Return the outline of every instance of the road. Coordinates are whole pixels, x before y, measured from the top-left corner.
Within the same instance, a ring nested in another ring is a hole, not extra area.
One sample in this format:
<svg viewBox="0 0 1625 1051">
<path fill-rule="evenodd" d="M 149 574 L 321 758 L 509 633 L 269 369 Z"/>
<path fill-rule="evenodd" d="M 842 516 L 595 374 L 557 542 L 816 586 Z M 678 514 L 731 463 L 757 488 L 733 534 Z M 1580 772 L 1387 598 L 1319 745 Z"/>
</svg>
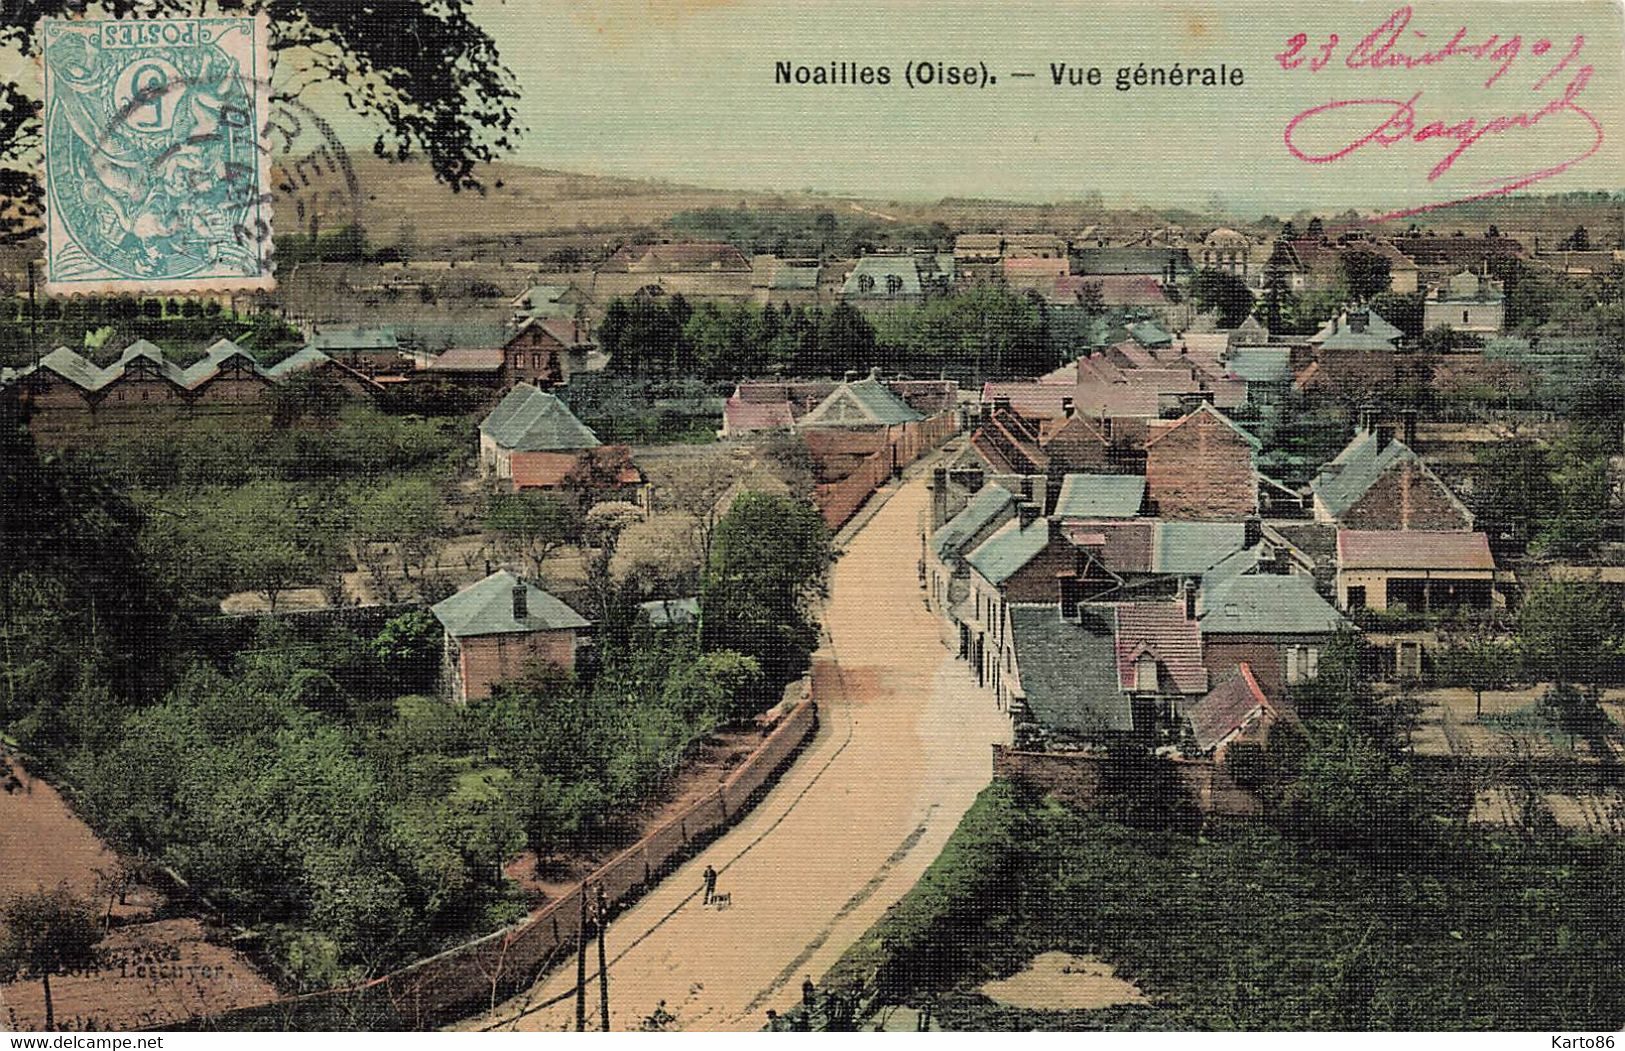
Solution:
<svg viewBox="0 0 1625 1051">
<path fill-rule="evenodd" d="M 928 505 L 927 471 L 904 483 L 852 538 L 833 570 L 831 596 L 825 616 L 830 673 L 819 672 L 821 727 L 804 752 L 761 803 L 737 825 L 613 921 L 607 932 L 612 1029 L 634 1029 L 663 1002 L 679 1030 L 754 1030 L 763 1026 L 767 1009 L 783 1010 L 798 1000 L 804 976 L 819 977 L 925 871 L 991 774 L 990 743 L 1009 740 L 1009 722 L 940 643 L 916 579 L 917 523 Z M 574 1027 L 573 999 L 536 1009 L 573 988 L 575 967 L 566 965 L 519 997 L 458 1028 L 548 1031 Z M 732 897 L 727 908 L 703 907 L 698 891 L 706 864 L 720 871 L 717 891 Z M 597 1021 L 596 981 L 589 997 L 589 1027 Z"/>
</svg>

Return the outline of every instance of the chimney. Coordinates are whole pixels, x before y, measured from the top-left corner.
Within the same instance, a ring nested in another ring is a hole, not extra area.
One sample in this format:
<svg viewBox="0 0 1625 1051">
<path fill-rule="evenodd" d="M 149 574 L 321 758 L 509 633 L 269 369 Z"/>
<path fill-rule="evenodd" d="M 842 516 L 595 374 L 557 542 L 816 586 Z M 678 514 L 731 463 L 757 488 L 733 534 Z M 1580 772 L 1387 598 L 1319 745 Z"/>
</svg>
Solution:
<svg viewBox="0 0 1625 1051">
<path fill-rule="evenodd" d="M 512 590 L 512 609 L 514 620 L 522 622 L 528 618 L 527 587 L 522 582 L 515 585 Z"/>
<path fill-rule="evenodd" d="M 1021 477 L 1021 488 L 1020 495 L 1024 504 L 1029 504 L 1033 502 L 1033 476 L 1025 475 Z"/>
<path fill-rule="evenodd" d="M 879 381 L 881 371 L 878 366 L 872 366 L 869 371 L 868 376 L 869 380 Z"/>
<path fill-rule="evenodd" d="M 992 399 L 994 411 L 1008 412 L 1011 408 L 1011 403 L 1010 398 L 1006 395 L 997 395 Z"/>
<path fill-rule="evenodd" d="M 1114 434 L 1113 419 L 1105 413 L 1104 407 L 1102 407 L 1101 415 L 1099 419 L 1101 435 L 1105 440 L 1109 442 L 1113 440 Z"/>
<path fill-rule="evenodd" d="M 1339 317 L 1335 316 L 1331 320 L 1331 332 L 1334 334 L 1339 331 Z"/>
<path fill-rule="evenodd" d="M 1063 570 L 1057 574 L 1057 583 L 1059 614 L 1062 620 L 1071 620 L 1075 618 L 1082 598 L 1082 584 L 1077 573 L 1071 570 Z"/>
<path fill-rule="evenodd" d="M 1183 583 L 1183 589 L 1182 593 L 1185 619 L 1189 621 L 1197 620 L 1197 585 L 1194 578 L 1186 578 Z"/>
<path fill-rule="evenodd" d="M 844 372 L 843 381 L 849 384 L 856 381 L 858 373 L 854 370 L 848 370 Z"/>
<path fill-rule="evenodd" d="M 1365 310 L 1349 312 L 1349 327 L 1352 333 L 1362 333 L 1367 329 L 1368 315 Z"/>
<path fill-rule="evenodd" d="M 1019 508 L 1019 527 L 1023 532 L 1032 527 L 1038 518 L 1040 509 L 1037 505 L 1030 502 L 1023 502 Z"/>
<path fill-rule="evenodd" d="M 1249 516 L 1244 522 L 1243 548 L 1249 549 L 1261 543 L 1263 538 L 1262 529 L 1262 519 L 1258 516 Z"/>
<path fill-rule="evenodd" d="M 1375 429 L 1376 441 L 1376 448 L 1379 450 L 1385 449 L 1394 439 L 1394 432 L 1393 427 L 1389 424 L 1378 424 Z"/>
<path fill-rule="evenodd" d="M 1075 401 L 1073 397 L 1069 396 L 1063 396 L 1061 400 L 1061 411 L 1063 417 L 1069 419 L 1073 417 L 1075 410 Z"/>
<path fill-rule="evenodd" d="M 1414 448 L 1417 443 L 1417 432 L 1418 418 L 1416 409 L 1407 409 L 1402 411 L 1402 419 L 1403 439 L 1406 445 Z"/>
</svg>

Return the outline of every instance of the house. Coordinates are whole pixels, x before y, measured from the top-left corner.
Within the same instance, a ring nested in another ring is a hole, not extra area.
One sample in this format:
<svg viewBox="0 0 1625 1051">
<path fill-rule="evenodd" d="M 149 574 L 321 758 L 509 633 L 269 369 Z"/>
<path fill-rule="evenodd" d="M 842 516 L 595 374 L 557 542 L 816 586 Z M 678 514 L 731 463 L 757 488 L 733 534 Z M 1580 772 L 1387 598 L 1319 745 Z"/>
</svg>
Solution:
<svg viewBox="0 0 1625 1051">
<path fill-rule="evenodd" d="M 643 478 L 626 478 L 626 468 L 630 468 L 630 454 L 618 455 L 622 447 L 607 447 L 558 397 L 523 382 L 505 395 L 479 426 L 479 473 L 482 478 L 506 479 L 519 489 L 557 489 L 581 472 L 597 478 L 610 470 L 616 486 L 640 486 Z"/>
<path fill-rule="evenodd" d="M 1086 277 L 1121 276 L 1151 276 L 1164 286 L 1182 285 L 1188 282 L 1195 271 L 1188 250 L 1183 248 L 1114 246 L 1110 247 L 1087 247 L 1077 250 L 1075 273 Z"/>
<path fill-rule="evenodd" d="M 1055 306 L 1078 306 L 1093 292 L 1098 293 L 1101 305 L 1109 307 L 1133 307 L 1159 309 L 1169 306 L 1171 302 L 1167 289 L 1154 275 L 1122 274 L 1083 275 L 1067 274 L 1057 276 L 1045 292 L 1046 301 Z"/>
<path fill-rule="evenodd" d="M 380 385 L 367 375 L 335 360 L 321 351 L 307 345 L 266 370 L 266 375 L 276 383 L 286 383 L 300 376 L 305 382 L 314 382 L 351 395 L 366 395 L 375 397 L 383 393 Z"/>
<path fill-rule="evenodd" d="M 1319 658 L 1338 631 L 1349 628 L 1347 621 L 1316 589 L 1313 578 L 1306 573 L 1247 572 L 1229 576 L 1211 571 L 1203 576 L 1195 607 L 1203 640 L 1204 662 L 1213 681 L 1218 682 L 1232 676 L 1237 668 L 1245 664 L 1270 697 L 1285 698 L 1288 687 L 1317 677 Z"/>
<path fill-rule="evenodd" d="M 370 376 L 383 372 L 397 371 L 401 363 L 401 348 L 393 330 L 389 328 L 355 326 L 332 328 L 313 332 L 306 346 L 319 351 L 341 364 Z"/>
<path fill-rule="evenodd" d="M 686 627 L 698 623 L 700 616 L 700 601 L 695 596 L 686 598 L 660 599 L 639 603 L 639 617 L 657 631 Z"/>
<path fill-rule="evenodd" d="M 505 361 L 504 351 L 500 348 L 451 348 L 424 359 L 413 379 L 444 380 L 461 385 L 497 389 L 502 386 Z"/>
<path fill-rule="evenodd" d="M 1299 726 L 1300 722 L 1295 710 L 1284 699 L 1270 697 L 1261 687 L 1248 664 L 1242 661 L 1233 673 L 1187 710 L 1185 714 L 1197 754 L 1212 756 L 1222 761 L 1226 749 L 1238 740 L 1262 744 L 1273 727 L 1280 724 Z"/>
<path fill-rule="evenodd" d="M 1469 271 L 1463 271 L 1452 276 L 1446 286 L 1433 288 L 1423 302 L 1423 323 L 1425 331 L 1443 327 L 1462 332 L 1481 334 L 1498 334 L 1505 325 L 1505 297 L 1495 283 Z"/>
<path fill-rule="evenodd" d="M 1017 745 L 1024 747 L 1102 745 L 1134 736 L 1137 730 L 1148 731 L 1152 713 L 1143 712 L 1137 721 L 1133 695 L 1122 689 L 1117 672 L 1112 607 L 1087 606 L 1066 615 L 1053 603 L 1011 605 L 1005 613 L 1005 632 L 1009 640 L 1007 683 L 1001 698 L 1015 725 Z"/>
<path fill-rule="evenodd" d="M 872 371 L 866 378 L 843 382 L 816 406 L 795 422 L 799 430 L 825 428 L 888 428 L 922 421 L 925 417 L 880 381 L 877 371 Z"/>
<path fill-rule="evenodd" d="M 572 284 L 537 284 L 529 287 L 511 300 L 512 320 L 516 325 L 532 318 L 574 318 L 579 316 L 587 301 L 587 296 Z"/>
<path fill-rule="evenodd" d="M 1336 316 L 1326 322 L 1307 342 L 1312 346 L 1318 348 L 1323 346 L 1327 340 L 1340 333 L 1367 334 L 1381 341 L 1388 346 L 1379 349 L 1393 349 L 1393 344 L 1404 339 L 1403 332 L 1369 307 L 1347 307 Z"/>
<path fill-rule="evenodd" d="M 967 632 L 953 619 L 952 612 L 969 594 L 969 572 L 966 556 L 1017 515 L 1018 497 L 999 485 L 983 484 L 957 513 L 928 535 L 926 542 L 925 573 L 927 606 L 948 622 L 950 635 L 945 641 L 963 653 L 970 647 Z M 947 485 L 947 473 L 944 469 L 942 476 L 933 478 L 933 495 L 943 492 Z"/>
<path fill-rule="evenodd" d="M 1209 690 L 1209 673 L 1203 662 L 1203 641 L 1198 622 L 1185 598 L 1177 595 L 1173 600 L 1123 602 L 1115 603 L 1114 652 L 1120 688 L 1151 708 L 1152 718 L 1159 724 L 1176 723 L 1184 709 Z"/>
<path fill-rule="evenodd" d="M 1408 446 L 1394 438 L 1389 427 L 1361 430 L 1310 482 L 1315 520 L 1349 529 L 1401 530 L 1471 530 L 1474 518 L 1464 503 Z"/>
<path fill-rule="evenodd" d="M 1513 238 L 1497 236 L 1449 236 L 1419 235 L 1392 239 L 1393 246 L 1417 266 L 1421 280 L 1429 282 L 1441 281 L 1456 273 L 1466 270 L 1481 272 L 1497 272 L 1511 262 L 1526 257 L 1525 247 Z"/>
<path fill-rule="evenodd" d="M 734 245 L 717 242 L 670 242 L 627 245 L 616 250 L 593 274 L 591 295 L 600 302 L 618 296 L 680 294 L 694 298 L 743 299 L 753 294 L 751 260 Z"/>
<path fill-rule="evenodd" d="M 501 381 L 505 385 L 525 383 L 548 387 L 566 384 L 572 374 L 603 368 L 603 362 L 594 360 L 595 345 L 591 341 L 588 327 L 577 318 L 544 317 L 525 319 L 504 344 Z"/>
<path fill-rule="evenodd" d="M 1233 229 L 1220 227 L 1213 230 L 1203 238 L 1197 252 L 1197 260 L 1200 268 L 1219 270 L 1246 279 L 1256 270 L 1262 270 L 1262 260 L 1255 263 L 1252 258 L 1254 246 L 1252 239 Z"/>
<path fill-rule="evenodd" d="M 721 436 L 731 438 L 764 431 L 782 430 L 793 427 L 834 393 L 844 382 L 850 384 L 858 379 L 857 373 L 850 373 L 841 381 L 829 379 L 741 381 L 724 404 Z M 952 411 L 957 407 L 958 387 L 952 380 L 879 379 L 876 373 L 870 373 L 886 390 L 924 419 Z"/>
<path fill-rule="evenodd" d="M 930 291 L 947 289 L 952 280 L 952 274 L 943 272 L 936 255 L 915 253 L 911 254 L 876 254 L 859 258 L 845 278 L 839 291 L 840 300 L 862 307 L 870 307 L 917 303 Z"/>
<path fill-rule="evenodd" d="M 1152 513 L 1163 518 L 1197 521 L 1241 520 L 1258 512 L 1258 479 L 1253 460 L 1263 443 L 1206 402 L 1177 421 L 1152 423 L 1146 445 L 1146 490 Z"/>
<path fill-rule="evenodd" d="M 203 357 L 182 371 L 181 380 L 193 405 L 225 406 L 261 406 L 268 391 L 276 385 L 276 380 L 248 353 L 230 340 L 221 339 L 207 349 Z"/>
<path fill-rule="evenodd" d="M 488 697 L 496 684 L 516 678 L 533 661 L 549 663 L 567 671 L 574 671 L 581 634 L 592 623 L 554 596 L 507 570 L 499 570 L 434 605 L 431 610 L 444 629 L 442 687 L 453 700 L 463 703 Z"/>
<path fill-rule="evenodd" d="M 1127 519 L 1139 517 L 1145 502 L 1147 486 L 1145 478 L 1137 475 L 1068 473 L 1063 478 L 1052 516 L 1063 520 L 1111 518 Z"/>
<path fill-rule="evenodd" d="M 1494 585 L 1496 565 L 1485 533 L 1457 531 L 1340 529 L 1337 535 L 1337 596 L 1340 609 L 1407 610 L 1414 612 L 1432 612 L 1454 609 L 1489 609 L 1499 604 Z"/>
</svg>

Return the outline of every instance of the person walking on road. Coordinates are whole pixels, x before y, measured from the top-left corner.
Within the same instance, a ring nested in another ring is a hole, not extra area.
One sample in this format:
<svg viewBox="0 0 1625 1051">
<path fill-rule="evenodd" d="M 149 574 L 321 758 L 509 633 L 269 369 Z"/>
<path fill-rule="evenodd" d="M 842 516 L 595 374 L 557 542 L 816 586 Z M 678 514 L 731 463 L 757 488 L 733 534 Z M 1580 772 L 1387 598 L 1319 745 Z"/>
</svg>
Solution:
<svg viewBox="0 0 1625 1051">
<path fill-rule="evenodd" d="M 714 895 L 718 874 L 714 868 L 708 864 L 703 872 L 704 888 L 704 899 L 702 904 L 709 905 Z"/>
</svg>

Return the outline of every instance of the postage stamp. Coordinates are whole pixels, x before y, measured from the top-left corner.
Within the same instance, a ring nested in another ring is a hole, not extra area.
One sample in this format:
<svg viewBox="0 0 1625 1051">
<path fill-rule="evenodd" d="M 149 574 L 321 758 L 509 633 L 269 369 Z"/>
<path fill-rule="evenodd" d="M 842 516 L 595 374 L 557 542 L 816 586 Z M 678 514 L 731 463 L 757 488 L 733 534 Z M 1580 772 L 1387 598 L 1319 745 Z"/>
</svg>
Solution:
<svg viewBox="0 0 1625 1051">
<path fill-rule="evenodd" d="M 269 109 L 268 25 L 264 17 L 206 17 L 139 20 L 42 20 L 44 179 L 46 203 L 46 285 L 54 293 L 186 293 L 273 288 L 269 160 L 260 140 Z"/>
</svg>

